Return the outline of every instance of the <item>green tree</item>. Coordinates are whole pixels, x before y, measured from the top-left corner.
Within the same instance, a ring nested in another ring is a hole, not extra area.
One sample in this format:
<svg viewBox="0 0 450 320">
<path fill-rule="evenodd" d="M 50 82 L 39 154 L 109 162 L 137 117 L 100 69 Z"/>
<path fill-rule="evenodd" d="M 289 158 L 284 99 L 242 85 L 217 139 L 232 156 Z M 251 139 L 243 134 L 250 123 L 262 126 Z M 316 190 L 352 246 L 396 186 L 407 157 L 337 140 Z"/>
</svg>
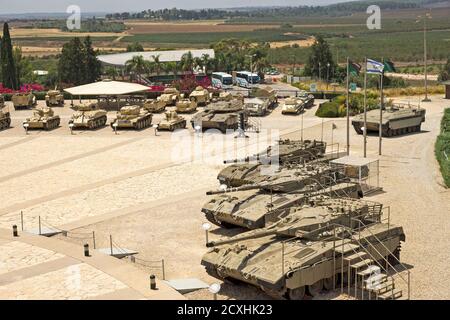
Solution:
<svg viewBox="0 0 450 320">
<path fill-rule="evenodd" d="M 145 60 L 141 55 L 136 55 L 138 56 L 133 56 L 133 58 L 127 61 L 126 62 L 125 66 L 127 71 L 136 75 L 139 76 L 147 72 L 148 68 L 148 64 Z"/>
<path fill-rule="evenodd" d="M 450 56 L 447 61 L 447 62 L 442 69 L 439 74 L 439 81 L 449 81 L 450 79 Z"/>
<path fill-rule="evenodd" d="M 87 83 L 95 82 L 99 78 L 101 74 L 101 67 L 102 69 L 101 62 L 97 58 L 98 51 L 94 50 L 92 46 L 92 42 L 90 36 L 87 36 L 84 41 L 83 46 L 84 73 L 84 82 Z"/>
<path fill-rule="evenodd" d="M 335 73 L 336 68 L 336 64 L 333 59 L 333 56 L 330 49 L 329 45 L 322 36 L 318 35 L 315 42 L 312 46 L 311 45 L 309 58 L 304 70 L 305 75 L 310 76 L 314 76 L 319 77 L 319 73 L 321 79 L 326 79 L 327 75 L 327 72 L 329 72 L 329 78 L 332 79 Z"/>
<path fill-rule="evenodd" d="M 168 62 L 164 64 L 164 68 L 167 73 L 173 73 L 174 77 L 174 81 L 175 80 L 179 71 L 180 67 L 179 63 L 177 62 Z"/>
<path fill-rule="evenodd" d="M 143 52 L 144 50 L 143 46 L 139 43 L 137 42 L 133 42 L 133 43 L 128 45 L 127 48 L 127 52 Z"/>
<path fill-rule="evenodd" d="M 22 56 L 22 49 L 19 47 L 15 47 L 13 51 L 13 55 L 16 66 L 17 74 L 17 79 L 20 79 L 21 82 L 28 83 L 34 83 L 36 80 L 36 75 L 34 75 L 33 71 L 33 67 L 29 59 L 25 57 Z"/>
<path fill-rule="evenodd" d="M 84 47 L 79 38 L 73 38 L 63 46 L 61 54 L 58 65 L 58 72 L 60 81 L 77 85 L 84 84 L 86 78 L 85 71 Z"/>
<path fill-rule="evenodd" d="M 19 84 L 19 80 L 17 77 L 17 71 L 14 59 L 13 53 L 13 49 L 11 40 L 10 36 L 8 23 L 4 23 L 3 34 L 1 45 L 1 50 L 0 54 L 1 58 L 1 69 L 3 85 L 8 88 L 18 90 L 20 86 Z"/>
<path fill-rule="evenodd" d="M 195 62 L 191 51 L 187 52 L 189 53 L 186 53 L 182 56 L 180 64 L 181 64 L 181 69 L 186 72 L 192 73 L 195 65 Z"/>
</svg>

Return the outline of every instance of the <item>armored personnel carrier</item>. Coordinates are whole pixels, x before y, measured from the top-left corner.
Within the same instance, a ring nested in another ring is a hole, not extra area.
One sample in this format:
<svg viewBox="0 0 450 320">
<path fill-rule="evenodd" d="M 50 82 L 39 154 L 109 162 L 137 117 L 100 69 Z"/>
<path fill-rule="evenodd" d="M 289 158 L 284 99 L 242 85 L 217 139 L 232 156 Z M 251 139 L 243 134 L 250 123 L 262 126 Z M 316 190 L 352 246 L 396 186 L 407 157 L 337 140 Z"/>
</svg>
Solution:
<svg viewBox="0 0 450 320">
<path fill-rule="evenodd" d="M 182 129 L 186 128 L 186 124 L 187 124 L 186 120 L 182 117 L 178 115 L 176 111 L 169 111 L 165 113 L 165 119 L 162 120 L 158 125 L 158 130 L 164 130 L 173 131 L 178 129 Z"/>
<path fill-rule="evenodd" d="M 158 96 L 158 101 L 160 101 L 165 104 L 163 105 L 165 106 L 175 106 L 176 102 L 181 98 L 179 91 L 175 88 L 166 88 L 163 93 L 159 98 Z"/>
<path fill-rule="evenodd" d="M 55 106 L 64 106 L 64 95 L 58 90 L 49 90 L 46 95 L 45 98 L 46 104 L 48 107 Z"/>
<path fill-rule="evenodd" d="M 152 113 L 160 113 L 166 110 L 166 106 L 165 102 L 156 100 L 154 99 L 149 99 L 144 102 L 143 107 L 145 109 L 149 112 Z"/>
<path fill-rule="evenodd" d="M 272 109 L 276 107 L 278 103 L 277 92 L 273 89 L 268 86 L 263 88 L 258 87 L 252 88 L 251 92 L 250 93 L 250 97 L 252 97 L 260 99 L 266 101 L 268 109 Z"/>
<path fill-rule="evenodd" d="M 33 110 L 33 116 L 27 119 L 23 122 L 24 126 L 28 129 L 36 129 L 51 130 L 59 127 L 60 123 L 60 118 L 58 115 L 54 115 L 53 109 L 49 107 L 38 107 Z"/>
<path fill-rule="evenodd" d="M 381 222 L 381 205 L 352 199 L 332 199 L 318 197 L 306 205 L 281 210 L 278 217 L 275 213 L 270 222 L 262 229 L 249 231 L 227 239 L 210 242 L 206 246 L 212 248 L 203 256 L 201 264 L 205 267 L 208 274 L 219 279 L 231 279 L 250 284 L 262 290 L 269 295 L 277 298 L 294 300 L 303 299 L 305 295 L 315 296 L 323 290 L 332 290 L 346 280 L 351 285 L 355 284 L 351 291 L 357 290 L 359 295 L 363 292 L 379 299 L 396 299 L 402 296 L 402 291 L 396 288 L 394 277 L 386 272 L 386 264 L 390 265 L 399 260 L 401 242 L 406 240 L 402 226 Z"/>
<path fill-rule="evenodd" d="M 176 109 L 177 113 L 191 113 L 196 111 L 197 109 L 197 102 L 194 100 L 184 99 L 180 99 L 176 104 Z"/>
<path fill-rule="evenodd" d="M 15 109 L 26 108 L 30 108 L 36 105 L 36 98 L 34 94 L 30 93 L 17 93 L 12 95 L 11 99 L 13 103 Z"/>
<path fill-rule="evenodd" d="M 302 163 L 306 161 L 310 161 L 321 157 L 325 154 L 326 148 L 326 142 L 314 140 L 298 140 L 284 139 L 278 141 L 276 145 L 268 147 L 266 150 L 252 156 L 241 159 L 225 160 L 223 164 L 238 163 L 246 163 L 254 161 L 261 163 L 274 163 L 274 160 L 281 164 L 291 162 L 298 162 Z"/>
<path fill-rule="evenodd" d="M 107 113 L 104 109 L 99 109 L 97 103 L 93 103 L 89 104 L 82 104 L 73 107 L 76 111 L 72 116 L 69 122 L 69 126 L 74 129 L 79 128 L 95 129 L 101 127 L 105 125 L 107 121 Z"/>
<path fill-rule="evenodd" d="M 358 198 L 362 197 L 362 190 L 360 185 L 356 183 L 346 182 L 342 182 L 334 185 L 330 185 L 324 188 L 320 189 L 322 187 L 317 184 L 308 185 L 291 193 L 263 192 L 256 192 L 253 190 L 248 190 L 224 193 L 215 196 L 203 206 L 202 210 L 207 220 L 216 225 L 227 228 L 232 228 L 237 226 L 249 229 L 255 229 L 264 227 L 271 212 L 301 204 L 313 196 L 324 195 L 331 197 L 339 197 Z"/>
<path fill-rule="evenodd" d="M 194 91 L 190 94 L 189 99 L 197 103 L 197 105 L 207 105 L 210 101 L 210 95 L 208 91 L 209 90 L 207 90 L 201 86 L 197 86 Z"/>
<path fill-rule="evenodd" d="M 10 127 L 11 122 L 10 113 L 4 108 L 5 104 L 3 95 L 0 94 L 0 131 L 6 129 Z"/>
<path fill-rule="evenodd" d="M 221 101 L 213 103 L 205 107 L 205 111 L 195 114 L 191 120 L 192 127 L 195 128 L 198 124 L 203 130 L 212 129 L 217 129 L 224 133 L 228 130 L 235 130 L 239 128 L 239 112 L 244 114 L 244 121 L 246 124 L 248 117 L 244 111 L 243 104 L 240 100 L 233 100 L 231 101 Z"/>
<path fill-rule="evenodd" d="M 244 101 L 244 108 L 248 115 L 253 116 L 265 116 L 269 111 L 269 100 L 265 99 L 257 98 L 245 98 Z"/>
<path fill-rule="evenodd" d="M 116 118 L 111 123 L 111 127 L 119 129 L 124 128 L 132 128 L 136 130 L 139 130 L 150 127 L 152 122 L 152 114 L 145 109 L 138 106 L 126 106 L 121 108 L 119 112 L 117 112 Z"/>
<path fill-rule="evenodd" d="M 421 123 L 425 122 L 425 118 L 426 110 L 415 106 L 397 104 L 385 108 L 382 113 L 382 135 L 386 137 L 390 137 L 413 132 L 421 132 Z M 379 132 L 380 120 L 380 110 L 375 109 L 367 112 L 367 132 Z M 352 121 L 355 131 L 359 134 L 363 134 L 364 120 L 364 114 L 361 114 L 354 117 Z"/>
<path fill-rule="evenodd" d="M 300 114 L 304 109 L 304 103 L 301 99 L 293 97 L 290 97 L 285 99 L 281 102 L 282 110 L 282 114 Z"/>
</svg>

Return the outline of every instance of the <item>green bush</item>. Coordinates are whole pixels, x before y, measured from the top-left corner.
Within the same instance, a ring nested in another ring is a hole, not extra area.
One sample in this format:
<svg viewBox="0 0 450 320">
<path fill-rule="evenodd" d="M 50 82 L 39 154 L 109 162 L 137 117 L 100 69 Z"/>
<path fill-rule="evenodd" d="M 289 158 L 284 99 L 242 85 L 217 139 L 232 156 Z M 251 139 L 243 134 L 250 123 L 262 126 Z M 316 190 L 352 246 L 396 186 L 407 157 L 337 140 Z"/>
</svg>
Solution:
<svg viewBox="0 0 450 320">
<path fill-rule="evenodd" d="M 450 187 L 450 159 L 449 161 L 450 155 L 450 108 L 447 108 L 444 113 L 444 116 L 441 123 L 441 133 L 438 137 L 435 146 L 435 154 L 438 161 L 440 165 L 441 172 L 445 183 L 447 187 Z"/>
<path fill-rule="evenodd" d="M 339 95 L 330 101 L 324 103 L 320 105 L 316 113 L 316 116 L 321 117 L 342 117 L 346 116 L 346 95 Z M 353 115 L 361 113 L 364 111 L 364 94 L 351 94 L 349 104 L 350 110 L 350 114 Z M 368 92 L 367 95 L 367 110 L 379 108 L 379 97 L 378 93 Z M 390 101 L 385 101 L 386 104 L 390 104 Z"/>
</svg>

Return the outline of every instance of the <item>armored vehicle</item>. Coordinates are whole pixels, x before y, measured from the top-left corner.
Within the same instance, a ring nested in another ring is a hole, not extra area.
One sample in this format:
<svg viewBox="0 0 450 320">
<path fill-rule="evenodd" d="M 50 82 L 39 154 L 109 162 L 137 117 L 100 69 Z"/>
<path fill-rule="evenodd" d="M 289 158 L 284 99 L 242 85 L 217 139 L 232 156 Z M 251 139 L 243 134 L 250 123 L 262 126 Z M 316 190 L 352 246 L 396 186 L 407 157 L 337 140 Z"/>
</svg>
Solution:
<svg viewBox="0 0 450 320">
<path fill-rule="evenodd" d="M 58 90 L 51 90 L 49 91 L 48 91 L 45 97 L 46 104 L 48 107 L 53 106 L 64 106 L 64 95 Z"/>
<path fill-rule="evenodd" d="M 398 264 L 401 242 L 406 240 L 402 226 L 381 222 L 381 205 L 352 199 L 323 199 L 319 197 L 307 205 L 282 210 L 278 216 L 275 215 L 268 225 L 262 229 L 249 231 L 227 239 L 206 243 L 212 249 L 203 256 L 201 263 L 210 275 L 219 279 L 229 279 L 250 284 L 262 290 L 270 296 L 294 300 L 303 299 L 306 294 L 313 296 L 318 295 L 323 290 L 332 290 L 345 282 L 345 290 L 349 285 L 349 292 L 357 291 L 357 295 L 365 294 L 378 299 L 396 299 L 402 296 L 402 291 L 396 288 L 395 278 L 387 272 L 387 265 Z"/>
<path fill-rule="evenodd" d="M 265 99 L 257 98 L 245 98 L 244 101 L 244 108 L 248 114 L 248 115 L 253 116 L 263 116 L 267 114 L 269 110 L 269 100 Z"/>
<path fill-rule="evenodd" d="M 315 95 L 309 94 L 305 91 L 301 91 L 298 95 L 297 93 L 298 98 L 302 100 L 304 108 L 308 109 L 314 106 L 315 99 L 314 96 Z"/>
<path fill-rule="evenodd" d="M 282 114 L 300 114 L 304 109 L 304 101 L 298 98 L 290 97 L 285 99 L 281 102 L 282 110 Z"/>
<path fill-rule="evenodd" d="M 382 113 L 382 136 L 389 137 L 414 132 L 421 132 L 421 123 L 425 122 L 425 118 L 426 110 L 415 106 L 397 104 L 385 108 Z M 379 132 L 380 120 L 380 110 L 375 109 L 367 112 L 367 131 Z M 363 134 L 364 122 L 364 114 L 361 114 L 354 117 L 352 121 L 355 131 L 359 134 Z"/>
<path fill-rule="evenodd" d="M 72 116 L 69 122 L 69 126 L 74 129 L 79 128 L 95 129 L 101 127 L 105 125 L 107 121 L 107 113 L 104 109 L 99 109 L 97 103 L 93 103 L 89 104 L 82 104 L 73 107 L 76 111 Z"/>
<path fill-rule="evenodd" d="M 182 117 L 178 115 L 176 111 L 169 111 L 165 113 L 165 119 L 161 121 L 158 125 L 158 130 L 166 130 L 173 131 L 178 129 L 182 129 L 186 128 L 186 124 L 187 124 L 186 120 Z"/>
<path fill-rule="evenodd" d="M 4 107 L 5 103 L 4 102 L 4 98 L 1 94 L 0 97 L 0 130 L 3 130 L 9 128 L 11 123 L 10 113 Z"/>
<path fill-rule="evenodd" d="M 143 107 L 144 108 L 148 111 L 152 113 L 160 113 L 166 110 L 166 106 L 165 102 L 153 99 L 149 99 L 144 102 Z"/>
<path fill-rule="evenodd" d="M 258 98 L 262 100 L 266 101 L 267 105 L 269 109 L 272 108 L 272 109 L 276 107 L 278 103 L 277 92 L 270 87 L 268 86 L 263 88 L 257 87 L 253 88 L 250 94 L 251 97 Z"/>
<path fill-rule="evenodd" d="M 60 123 L 60 118 L 58 115 L 54 115 L 54 110 L 50 107 L 38 107 L 33 110 L 33 116 L 27 119 L 23 122 L 24 126 L 28 129 L 38 129 L 51 130 L 59 127 Z"/>
<path fill-rule="evenodd" d="M 234 100 L 230 101 L 221 101 L 213 103 L 205 107 L 205 111 L 195 114 L 191 120 L 192 126 L 195 129 L 196 126 L 200 126 L 202 130 L 213 129 L 217 129 L 224 133 L 228 130 L 235 130 L 239 128 L 239 113 L 243 113 L 244 117 L 244 125 L 246 124 L 248 116 L 247 115 L 243 108 L 243 103 L 239 100 Z"/>
<path fill-rule="evenodd" d="M 208 91 L 209 90 L 207 90 L 201 86 L 197 86 L 194 91 L 190 94 L 189 98 L 190 100 L 195 102 L 199 105 L 207 105 L 210 101 L 210 95 Z"/>
<path fill-rule="evenodd" d="M 176 102 L 181 98 L 179 91 L 175 88 L 166 88 L 163 93 L 159 98 L 158 96 L 158 101 L 160 101 L 165 104 L 163 105 L 165 106 L 175 106 Z"/>
<path fill-rule="evenodd" d="M 281 164 L 289 162 L 298 162 L 302 163 L 306 161 L 310 161 L 321 157 L 325 154 L 326 148 L 326 142 L 313 140 L 295 140 L 285 139 L 283 140 L 279 140 L 276 145 L 270 146 L 264 151 L 249 157 L 241 159 L 226 160 L 223 164 L 236 163 L 244 163 L 256 161 L 261 163 L 272 163 L 276 162 Z"/>
<path fill-rule="evenodd" d="M 30 108 L 36 105 L 36 97 L 31 93 L 17 93 L 13 95 L 11 99 L 13 103 L 15 109 L 26 108 Z"/>
<path fill-rule="evenodd" d="M 271 212 L 301 204 L 313 196 L 322 195 L 326 195 L 330 197 L 343 197 L 358 198 L 362 197 L 362 190 L 360 185 L 356 183 L 342 182 L 321 189 L 317 183 L 313 185 L 309 185 L 292 193 L 256 192 L 253 190 L 240 191 L 220 194 L 214 197 L 203 206 L 202 211 L 205 215 L 206 219 L 216 225 L 227 228 L 231 228 L 237 226 L 249 229 L 263 228 L 266 224 L 267 218 Z"/>
<path fill-rule="evenodd" d="M 182 99 L 176 103 L 176 111 L 179 113 L 191 113 L 196 111 L 197 109 L 197 102 L 194 101 L 196 100 Z"/>
<path fill-rule="evenodd" d="M 138 130 L 150 127 L 152 122 L 152 114 L 145 109 L 138 106 L 126 106 L 121 108 L 119 112 L 117 112 L 116 118 L 111 123 L 111 127 L 119 129 L 124 128 L 132 128 Z"/>
</svg>

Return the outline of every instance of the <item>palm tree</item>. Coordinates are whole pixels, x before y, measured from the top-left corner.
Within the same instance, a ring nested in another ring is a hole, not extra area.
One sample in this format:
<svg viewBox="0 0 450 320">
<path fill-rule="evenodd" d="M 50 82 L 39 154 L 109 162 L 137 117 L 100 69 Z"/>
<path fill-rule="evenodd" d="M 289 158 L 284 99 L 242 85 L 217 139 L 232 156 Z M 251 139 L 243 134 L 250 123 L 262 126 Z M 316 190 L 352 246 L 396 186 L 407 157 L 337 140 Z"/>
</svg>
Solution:
<svg viewBox="0 0 450 320">
<path fill-rule="evenodd" d="M 107 69 L 106 67 L 105 73 L 110 79 L 115 80 L 118 75 L 117 69 L 113 67 L 108 67 Z"/>
<path fill-rule="evenodd" d="M 172 72 L 174 76 L 174 80 L 175 80 L 179 70 L 179 63 L 177 62 L 168 62 L 164 64 L 165 69 L 167 73 L 168 73 Z"/>
<path fill-rule="evenodd" d="M 139 55 L 140 56 L 133 56 L 133 58 L 127 61 L 126 62 L 125 64 L 127 72 L 138 75 L 140 78 L 140 75 L 146 72 L 146 62 L 143 57 Z"/>
<path fill-rule="evenodd" d="M 201 58 L 203 66 L 205 68 L 205 72 L 207 75 L 208 71 L 208 70 L 213 69 L 214 63 L 213 59 L 207 54 L 203 54 Z"/>
<path fill-rule="evenodd" d="M 181 66 L 182 70 L 188 72 L 192 73 L 194 66 L 195 62 L 193 57 L 192 52 L 189 51 L 189 52 L 183 55 L 181 59 Z"/>
<path fill-rule="evenodd" d="M 160 55 L 152 55 L 152 57 L 154 65 L 154 71 L 155 71 L 157 75 L 159 75 L 162 69 L 162 64 L 160 60 Z"/>
</svg>

